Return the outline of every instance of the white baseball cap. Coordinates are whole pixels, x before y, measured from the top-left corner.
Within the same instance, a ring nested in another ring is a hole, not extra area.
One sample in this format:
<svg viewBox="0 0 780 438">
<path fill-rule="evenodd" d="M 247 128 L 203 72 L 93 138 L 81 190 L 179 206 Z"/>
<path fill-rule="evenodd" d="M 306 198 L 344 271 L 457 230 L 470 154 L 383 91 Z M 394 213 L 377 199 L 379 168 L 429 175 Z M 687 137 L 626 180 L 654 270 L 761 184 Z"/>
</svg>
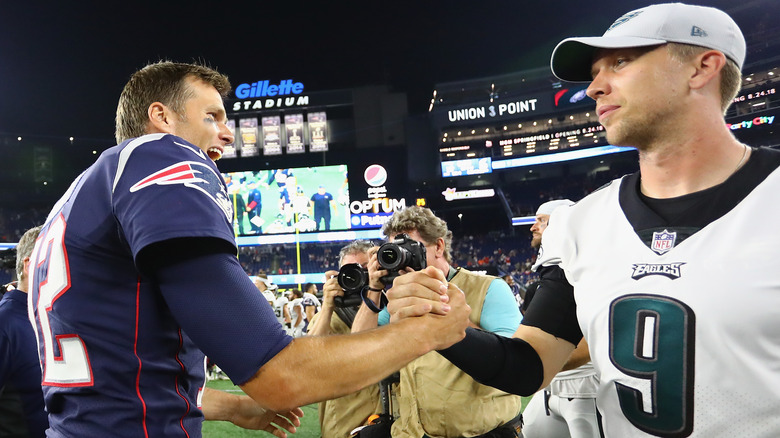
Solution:
<svg viewBox="0 0 780 438">
<path fill-rule="evenodd" d="M 615 21 L 601 37 L 577 37 L 564 39 L 554 49 L 551 59 L 551 68 L 554 75 L 562 80 L 574 82 L 588 82 L 592 80 L 591 69 L 594 52 L 601 48 L 608 49 L 653 46 L 671 42 L 695 45 L 720 51 L 742 68 L 746 53 L 746 44 L 743 34 L 732 18 L 723 11 L 710 7 L 691 5 L 680 3 L 666 3 L 648 6 L 626 13 Z"/>
<path fill-rule="evenodd" d="M 574 204 L 574 202 L 568 199 L 563 199 L 559 200 L 554 200 L 546 202 L 539 206 L 537 210 L 536 215 L 544 214 L 549 215 L 557 208 L 561 206 L 570 206 Z"/>
</svg>

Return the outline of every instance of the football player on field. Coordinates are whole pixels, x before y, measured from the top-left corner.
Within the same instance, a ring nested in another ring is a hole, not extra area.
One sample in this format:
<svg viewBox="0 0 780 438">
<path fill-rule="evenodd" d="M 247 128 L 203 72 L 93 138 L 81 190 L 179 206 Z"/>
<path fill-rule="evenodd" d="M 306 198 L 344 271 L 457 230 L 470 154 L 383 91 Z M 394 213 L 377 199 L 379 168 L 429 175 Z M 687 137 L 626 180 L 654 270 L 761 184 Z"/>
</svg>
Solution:
<svg viewBox="0 0 780 438">
<path fill-rule="evenodd" d="M 555 49 L 551 62 L 553 73 L 564 81 L 591 81 L 586 93 L 596 101 L 596 111 L 611 144 L 637 147 L 640 171 L 614 181 L 570 207 L 561 207 L 552 214 L 537 262 L 542 281 L 520 327 L 511 339 L 468 328 L 466 339 L 442 353 L 477 380 L 514 393 L 529 395 L 549 384 L 584 335 L 600 382 L 596 401 L 607 437 L 777 437 L 780 426 L 780 321 L 776 314 L 780 304 L 780 233 L 775 232 L 780 211 L 777 194 L 780 189 L 780 150 L 750 147 L 736 140 L 724 123 L 724 113 L 739 90 L 746 49 L 745 39 L 735 22 L 722 11 L 708 7 L 671 3 L 650 6 L 624 14 L 600 37 L 564 39 Z M 442 279 L 414 273 L 399 277 L 389 293 L 391 311 L 396 318 L 438 310 L 442 301 L 437 285 Z M 422 284 L 430 284 L 435 290 L 422 290 Z"/>
<path fill-rule="evenodd" d="M 238 262 L 232 223 L 233 213 L 224 181 L 215 163 L 232 139 L 223 102 L 230 88 L 227 78 L 212 69 L 198 65 L 162 62 L 149 65 L 132 75 L 121 95 L 116 117 L 118 145 L 103 152 L 96 162 L 78 177 L 50 212 L 31 257 L 29 311 L 39 345 L 44 398 L 50 421 L 49 437 L 111 436 L 116 437 L 200 437 L 203 418 L 231 421 L 245 428 L 266 430 L 282 437 L 299 425 L 300 406 L 352 393 L 389 375 L 416 357 L 460 340 L 464 335 L 468 310 L 454 310 L 454 317 L 432 316 L 401 322 L 373 332 L 356 335 L 292 338 L 285 333 L 267 302 Z M 219 366 L 249 397 L 205 388 L 205 354 Z M 451 335 L 440 339 L 445 327 Z M 451 300 L 459 305 L 463 297 Z"/>
</svg>

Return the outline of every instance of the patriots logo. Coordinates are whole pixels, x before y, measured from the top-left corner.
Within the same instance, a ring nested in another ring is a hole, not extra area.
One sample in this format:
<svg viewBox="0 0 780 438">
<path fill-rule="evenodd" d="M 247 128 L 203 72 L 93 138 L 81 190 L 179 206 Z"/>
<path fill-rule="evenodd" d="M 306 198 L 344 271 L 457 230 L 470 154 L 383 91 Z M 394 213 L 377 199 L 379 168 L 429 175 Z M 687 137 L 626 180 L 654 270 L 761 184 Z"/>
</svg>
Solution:
<svg viewBox="0 0 780 438">
<path fill-rule="evenodd" d="M 182 161 L 155 172 L 141 179 L 130 188 L 131 193 L 156 185 L 167 185 L 180 184 L 200 191 L 208 196 L 223 212 L 228 220 L 232 220 L 233 216 L 232 205 L 228 198 L 222 177 L 210 167 L 203 163 L 192 161 Z"/>
<path fill-rule="evenodd" d="M 677 232 L 670 232 L 666 229 L 661 232 L 653 232 L 653 235 L 650 248 L 659 255 L 662 255 L 669 251 L 674 247 L 677 235 Z"/>
</svg>

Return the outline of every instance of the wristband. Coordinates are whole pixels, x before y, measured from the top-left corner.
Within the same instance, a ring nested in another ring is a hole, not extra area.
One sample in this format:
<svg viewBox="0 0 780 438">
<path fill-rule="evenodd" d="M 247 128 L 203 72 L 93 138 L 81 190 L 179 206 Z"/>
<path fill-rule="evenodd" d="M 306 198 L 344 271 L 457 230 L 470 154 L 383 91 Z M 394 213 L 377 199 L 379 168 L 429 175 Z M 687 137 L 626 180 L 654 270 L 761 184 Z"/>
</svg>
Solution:
<svg viewBox="0 0 780 438">
<path fill-rule="evenodd" d="M 362 289 L 360 293 L 362 299 L 364 303 L 372 312 L 377 313 L 381 312 L 384 309 L 388 302 L 388 300 L 382 289 L 375 289 L 367 286 Z M 379 307 L 376 306 L 372 300 L 367 297 L 367 291 L 370 291 L 380 292 L 380 298 Z"/>
<path fill-rule="evenodd" d="M 506 337 L 469 327 L 466 331 L 466 337 L 461 341 L 446 349 L 437 352 L 479 383 L 490 386 L 509 393 L 525 396 L 530 396 L 539 390 L 544 380 L 544 367 L 540 357 L 531 345 L 522 339 Z"/>
</svg>

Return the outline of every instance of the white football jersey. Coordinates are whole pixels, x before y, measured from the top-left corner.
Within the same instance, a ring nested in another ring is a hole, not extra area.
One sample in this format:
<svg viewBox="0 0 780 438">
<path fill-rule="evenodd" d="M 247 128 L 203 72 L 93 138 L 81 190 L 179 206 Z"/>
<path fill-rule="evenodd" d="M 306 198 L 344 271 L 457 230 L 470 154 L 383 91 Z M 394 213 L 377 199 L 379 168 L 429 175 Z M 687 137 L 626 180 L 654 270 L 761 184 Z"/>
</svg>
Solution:
<svg viewBox="0 0 780 438">
<path fill-rule="evenodd" d="M 294 298 L 288 305 L 291 320 L 291 324 L 295 324 L 300 314 L 301 316 L 301 321 L 298 325 L 292 328 L 303 326 L 306 318 L 303 312 L 303 298 Z"/>
<path fill-rule="evenodd" d="M 543 236 L 539 264 L 560 266 L 574 289 L 579 324 L 590 347 L 592 361 L 600 376 L 597 404 L 607 437 L 780 437 L 780 232 L 777 227 L 780 216 L 780 152 L 754 149 L 750 162 L 726 182 L 714 189 L 715 197 L 695 198 L 688 211 L 667 223 L 643 203 L 637 193 L 637 175 L 627 176 L 597 191 L 571 207 L 556 209 Z"/>
<path fill-rule="evenodd" d="M 289 300 L 284 296 L 281 296 L 275 299 L 274 306 L 274 311 L 278 321 L 283 325 L 285 324 L 283 309 L 288 304 Z"/>
</svg>

